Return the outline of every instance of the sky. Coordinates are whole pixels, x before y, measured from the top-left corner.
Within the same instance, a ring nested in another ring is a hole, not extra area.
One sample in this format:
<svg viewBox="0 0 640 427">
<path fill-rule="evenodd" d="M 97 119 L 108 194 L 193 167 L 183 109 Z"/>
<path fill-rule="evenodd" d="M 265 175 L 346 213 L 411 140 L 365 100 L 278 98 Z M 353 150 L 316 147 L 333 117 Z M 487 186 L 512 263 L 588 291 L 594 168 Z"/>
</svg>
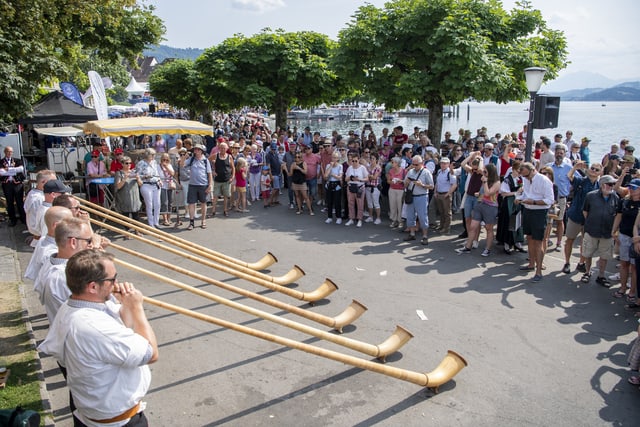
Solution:
<svg viewBox="0 0 640 427">
<path fill-rule="evenodd" d="M 156 9 L 154 13 L 164 21 L 166 28 L 165 40 L 162 44 L 180 48 L 208 48 L 217 44 L 239 32 L 249 37 L 267 27 L 274 29 L 281 28 L 289 32 L 308 30 L 325 34 L 336 41 L 339 30 L 344 29 L 354 13 L 365 1 L 345 0 L 141 0 L 146 4 L 153 5 Z M 530 0 L 533 7 L 540 10 L 550 28 L 563 31 L 568 42 L 569 60 L 571 64 L 560 73 L 559 77 L 578 72 L 597 73 L 614 80 L 637 80 L 640 76 L 640 46 L 637 42 L 637 21 L 640 16 L 640 3 L 636 0 Z M 516 0 L 502 0 L 505 10 L 510 10 L 515 6 Z M 384 6 L 385 0 L 370 0 L 366 2 L 380 8 Z"/>
</svg>

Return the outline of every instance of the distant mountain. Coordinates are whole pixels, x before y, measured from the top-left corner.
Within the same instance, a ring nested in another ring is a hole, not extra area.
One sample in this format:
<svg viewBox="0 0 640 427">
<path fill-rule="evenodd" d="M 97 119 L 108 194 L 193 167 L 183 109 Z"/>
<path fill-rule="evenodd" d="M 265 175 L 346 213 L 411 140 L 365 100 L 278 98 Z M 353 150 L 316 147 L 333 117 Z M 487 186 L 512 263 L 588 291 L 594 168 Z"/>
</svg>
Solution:
<svg viewBox="0 0 640 427">
<path fill-rule="evenodd" d="M 640 81 L 636 81 L 632 82 L 626 82 L 607 88 L 597 88 L 579 89 L 562 92 L 554 92 L 556 93 L 544 92 L 552 95 L 559 96 L 566 101 L 640 101 Z"/>
<path fill-rule="evenodd" d="M 165 45 L 155 45 L 143 51 L 143 56 L 154 56 L 160 64 L 167 58 L 184 59 L 189 59 L 194 60 L 200 56 L 204 51 L 204 49 L 188 48 L 176 48 Z"/>
<path fill-rule="evenodd" d="M 552 81 L 548 82 L 541 88 L 541 92 L 550 93 L 555 93 L 587 88 L 608 88 L 623 82 L 610 79 L 600 74 L 589 72 L 578 72 L 574 73 L 571 73 Z"/>
</svg>

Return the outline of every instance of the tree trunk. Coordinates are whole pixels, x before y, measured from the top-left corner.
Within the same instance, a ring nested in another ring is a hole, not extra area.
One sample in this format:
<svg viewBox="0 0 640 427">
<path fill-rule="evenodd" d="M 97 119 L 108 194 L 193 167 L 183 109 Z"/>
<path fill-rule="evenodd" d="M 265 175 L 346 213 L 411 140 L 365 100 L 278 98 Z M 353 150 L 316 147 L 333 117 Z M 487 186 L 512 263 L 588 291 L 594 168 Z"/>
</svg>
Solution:
<svg viewBox="0 0 640 427">
<path fill-rule="evenodd" d="M 428 125 L 429 133 L 428 135 L 433 145 L 439 150 L 440 148 L 442 130 L 443 116 L 443 105 L 440 101 L 440 103 L 433 105 L 428 105 L 429 113 L 429 121 Z"/>
<path fill-rule="evenodd" d="M 287 102 L 282 97 L 277 95 L 274 104 L 275 120 L 275 124 L 276 128 L 286 129 L 287 125 Z"/>
</svg>

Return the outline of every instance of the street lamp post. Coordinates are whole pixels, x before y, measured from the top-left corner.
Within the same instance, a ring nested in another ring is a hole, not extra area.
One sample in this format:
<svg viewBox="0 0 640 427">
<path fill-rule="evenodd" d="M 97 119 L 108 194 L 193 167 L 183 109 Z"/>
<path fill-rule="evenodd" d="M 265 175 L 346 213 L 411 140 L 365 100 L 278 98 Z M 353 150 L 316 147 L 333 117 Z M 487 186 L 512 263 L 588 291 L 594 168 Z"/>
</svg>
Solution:
<svg viewBox="0 0 640 427">
<path fill-rule="evenodd" d="M 525 161 L 531 162 L 532 158 L 533 138 L 534 117 L 535 109 L 535 100 L 536 94 L 540 88 L 545 74 L 547 70 L 545 68 L 537 67 L 530 67 L 524 69 L 527 88 L 530 94 L 529 116 L 527 126 Z"/>
</svg>

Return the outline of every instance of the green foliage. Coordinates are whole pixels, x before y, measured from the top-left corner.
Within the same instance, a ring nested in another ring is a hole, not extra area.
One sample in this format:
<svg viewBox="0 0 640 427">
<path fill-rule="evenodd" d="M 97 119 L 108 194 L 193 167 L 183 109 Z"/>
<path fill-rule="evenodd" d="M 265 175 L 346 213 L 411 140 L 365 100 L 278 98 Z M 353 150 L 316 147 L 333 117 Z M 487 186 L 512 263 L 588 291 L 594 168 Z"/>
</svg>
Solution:
<svg viewBox="0 0 640 427">
<path fill-rule="evenodd" d="M 207 105 L 198 92 L 198 86 L 199 76 L 197 72 L 193 61 L 186 59 L 178 59 L 173 61 L 168 61 L 157 67 L 149 77 L 149 82 L 150 90 L 153 94 L 155 98 L 162 102 L 165 102 L 176 107 L 189 110 L 191 118 L 201 114 L 206 115 Z"/>
<path fill-rule="evenodd" d="M 286 33 L 281 30 L 273 31 L 265 29 L 260 33 L 249 38 L 240 34 L 225 40 L 220 45 L 207 49 L 196 62 L 196 68 L 200 76 L 200 91 L 204 98 L 212 107 L 223 110 L 227 110 L 247 105 L 266 106 L 276 113 L 276 125 L 283 127 L 286 123 L 286 110 L 290 105 L 309 106 L 318 105 L 324 102 L 334 102 L 351 93 L 348 87 L 329 67 L 330 58 L 336 46 L 326 35 L 313 32 Z"/>
<path fill-rule="evenodd" d="M 456 104 L 469 97 L 484 101 L 504 102 L 524 99 L 527 95 L 523 70 L 530 66 L 541 66 L 547 69 L 546 80 L 555 78 L 559 70 L 566 66 L 566 41 L 562 33 L 548 28 L 539 11 L 533 10 L 527 2 L 518 3 L 516 8 L 510 12 L 505 11 L 498 0 L 396 0 L 385 4 L 382 10 L 368 4 L 360 7 L 349 25 L 339 33 L 339 48 L 334 57 L 334 68 L 354 85 L 361 86 L 366 94 L 378 103 L 384 103 L 389 108 L 402 108 L 408 103 L 429 108 L 431 112 L 429 126 L 432 140 L 437 143 L 440 139 L 443 105 Z"/>
<path fill-rule="evenodd" d="M 55 80 L 71 80 L 82 73 L 81 63 L 91 54 L 108 64 L 119 64 L 123 57 L 132 63 L 146 45 L 159 42 L 164 30 L 163 22 L 154 15 L 152 6 L 138 5 L 135 0 L 68 0 L 64 2 L 53 0 L 0 0 L 0 14 L 2 21 L 0 28 L 0 120 L 9 121 L 29 111 L 39 86 Z"/>
</svg>

